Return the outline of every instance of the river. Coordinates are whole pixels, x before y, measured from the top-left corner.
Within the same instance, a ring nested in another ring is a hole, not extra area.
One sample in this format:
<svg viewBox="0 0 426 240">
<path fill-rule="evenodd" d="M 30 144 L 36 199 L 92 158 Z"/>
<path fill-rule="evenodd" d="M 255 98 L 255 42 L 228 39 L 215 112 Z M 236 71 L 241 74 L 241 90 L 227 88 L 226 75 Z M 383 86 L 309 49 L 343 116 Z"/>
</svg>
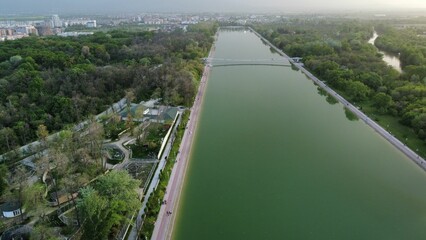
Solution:
<svg viewBox="0 0 426 240">
<path fill-rule="evenodd" d="M 291 67 L 257 66 L 233 66 L 229 67 L 214 67 L 208 82 L 192 153 L 185 181 L 173 234 L 174 240 L 281 239 L 297 240 L 364 239 L 423 239 L 426 235 L 426 173 L 363 122 L 358 120 L 345 111 L 342 105 L 320 91 L 305 75 Z M 228 59 L 266 59 L 279 57 L 252 32 L 222 30 L 219 34 L 214 57 Z"/>
<path fill-rule="evenodd" d="M 391 66 L 396 70 L 401 73 L 402 72 L 401 65 L 400 61 L 398 57 L 388 53 L 379 50 L 379 54 L 380 52 L 383 56 L 383 59 L 387 64 Z M 368 40 L 368 43 L 372 44 L 374 47 L 376 39 L 380 36 L 376 33 L 374 30 L 373 37 Z"/>
</svg>

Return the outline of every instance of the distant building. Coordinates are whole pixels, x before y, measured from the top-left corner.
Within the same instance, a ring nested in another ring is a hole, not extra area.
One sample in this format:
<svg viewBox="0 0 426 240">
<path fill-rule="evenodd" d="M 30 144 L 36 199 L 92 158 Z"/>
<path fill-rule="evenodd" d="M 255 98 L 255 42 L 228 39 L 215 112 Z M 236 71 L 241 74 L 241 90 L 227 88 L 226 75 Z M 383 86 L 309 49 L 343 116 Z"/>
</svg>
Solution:
<svg viewBox="0 0 426 240">
<path fill-rule="evenodd" d="M 52 22 L 52 27 L 54 28 L 58 28 L 62 27 L 62 22 L 58 15 L 53 15 L 51 20 Z"/>
<path fill-rule="evenodd" d="M 27 26 L 21 26 L 15 27 L 15 30 L 16 34 L 27 35 L 28 35 L 32 34 L 37 35 L 38 31 L 37 30 L 34 26 L 29 25 Z"/>
<path fill-rule="evenodd" d="M 0 38 L 2 36 L 6 36 L 7 34 L 6 33 L 6 29 L 0 29 Z"/>
<path fill-rule="evenodd" d="M 9 28 L 0 28 L 0 36 L 9 36 L 14 35 L 14 30 Z"/>
<path fill-rule="evenodd" d="M 91 20 L 86 23 L 86 27 L 91 28 L 96 28 L 97 26 L 96 20 Z"/>
<path fill-rule="evenodd" d="M 62 32 L 64 33 L 59 33 L 56 35 L 63 37 L 74 37 L 81 36 L 91 35 L 95 34 L 92 32 Z"/>
<path fill-rule="evenodd" d="M 37 31 L 40 36 L 46 36 L 53 35 L 53 32 L 50 26 L 42 25 L 38 25 L 40 26 L 36 26 Z"/>
</svg>

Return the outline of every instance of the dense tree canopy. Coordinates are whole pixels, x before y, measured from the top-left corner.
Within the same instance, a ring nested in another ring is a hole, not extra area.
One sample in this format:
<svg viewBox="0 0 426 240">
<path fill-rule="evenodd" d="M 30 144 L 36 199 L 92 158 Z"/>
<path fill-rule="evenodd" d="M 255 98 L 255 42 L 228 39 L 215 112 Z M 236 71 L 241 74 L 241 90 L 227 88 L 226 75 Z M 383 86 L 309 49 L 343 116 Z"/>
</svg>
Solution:
<svg viewBox="0 0 426 240">
<path fill-rule="evenodd" d="M 138 100 L 161 97 L 166 104 L 179 105 L 189 105 L 194 96 L 197 82 L 204 68 L 200 58 L 206 55 L 213 41 L 214 25 L 192 26 L 186 33 L 180 30 L 170 33 L 138 32 L 128 32 L 117 30 L 106 33 L 98 32 L 92 35 L 77 37 L 50 37 L 44 38 L 32 37 L 11 41 L 5 41 L 0 46 L 0 154 L 36 139 L 37 126 L 44 124 L 49 132 L 57 131 L 68 125 L 84 120 L 87 116 L 97 114 L 124 96 L 126 89 L 133 88 Z"/>
<path fill-rule="evenodd" d="M 401 29 L 386 23 L 374 23 L 367 21 L 328 18 L 322 19 L 315 18 L 307 19 L 288 18 L 279 23 L 267 24 L 254 26 L 260 33 L 292 57 L 303 57 L 303 62 L 308 69 L 346 97 L 361 106 L 367 106 L 370 114 L 386 115 L 409 127 L 422 139 L 426 139 L 426 42 L 424 38 L 425 26 Z M 399 56 L 402 64 L 403 74 L 398 73 L 384 62 L 376 47 Z M 380 34 L 374 46 L 366 41 L 373 35 L 373 28 Z"/>
<path fill-rule="evenodd" d="M 136 190 L 140 184 L 138 181 L 133 179 L 127 172 L 121 171 L 115 171 L 100 177 L 93 186 L 84 188 L 80 191 L 81 195 L 77 205 L 83 219 L 83 239 L 107 239 L 112 227 L 119 224 L 125 219 L 126 215 L 136 210 L 140 203 L 138 199 Z"/>
</svg>

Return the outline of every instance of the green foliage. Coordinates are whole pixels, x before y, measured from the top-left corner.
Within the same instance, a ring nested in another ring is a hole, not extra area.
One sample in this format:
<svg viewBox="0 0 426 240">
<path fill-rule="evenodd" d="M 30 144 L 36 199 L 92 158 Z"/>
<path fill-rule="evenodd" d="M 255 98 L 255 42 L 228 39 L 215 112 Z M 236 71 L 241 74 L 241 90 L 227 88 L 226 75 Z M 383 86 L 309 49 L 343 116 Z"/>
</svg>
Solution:
<svg viewBox="0 0 426 240">
<path fill-rule="evenodd" d="M 346 118 L 351 121 L 355 121 L 359 120 L 359 119 L 356 114 L 355 114 L 350 110 L 348 108 L 344 107 L 344 110 Z"/>
<path fill-rule="evenodd" d="M 80 190 L 81 198 L 78 202 L 77 206 L 84 220 L 83 225 L 83 239 L 107 239 L 109 231 L 114 224 L 118 224 L 119 220 L 115 218 L 116 215 L 112 213 L 108 205 L 108 200 L 100 196 L 96 190 L 90 187 L 87 187 Z"/>
<path fill-rule="evenodd" d="M 45 185 L 41 183 L 36 183 L 34 184 L 26 187 L 23 191 L 23 204 L 26 210 L 28 211 L 35 210 L 38 208 L 43 208 L 44 206 L 44 201 Z"/>
<path fill-rule="evenodd" d="M 213 42 L 213 35 L 218 25 L 204 23 L 199 25 L 192 26 L 188 32 L 178 31 L 167 33 L 156 33 L 145 31 L 130 31 L 116 30 L 106 33 L 98 32 L 92 35 L 72 38 L 52 37 L 40 38 L 32 37 L 1 43 L 0 48 L 0 130 L 6 129 L 0 133 L 0 154 L 36 139 L 37 127 L 43 123 L 49 132 L 56 132 L 68 125 L 83 121 L 88 115 L 95 115 L 123 97 L 127 89 L 133 88 L 138 101 L 153 98 L 162 98 L 166 104 L 177 105 L 190 105 L 195 95 L 195 90 L 203 67 L 200 57 L 206 56 Z"/>
<path fill-rule="evenodd" d="M 4 164 L 0 164 L 0 196 L 2 196 L 6 189 L 7 189 L 8 185 L 7 179 L 8 169 L 6 165 Z"/>
<path fill-rule="evenodd" d="M 77 206 L 81 214 L 83 221 L 83 239 L 107 239 L 109 233 L 112 227 L 119 224 L 125 219 L 127 214 L 130 214 L 137 209 L 140 204 L 136 190 L 140 184 L 139 181 L 135 180 L 125 171 L 113 171 L 111 173 L 101 176 L 92 187 L 86 187 L 80 190 L 81 197 L 78 201 Z"/>
<path fill-rule="evenodd" d="M 325 18 L 320 20 L 316 19 L 307 19 L 288 18 L 279 23 L 265 24 L 254 26 L 258 32 L 291 56 L 302 57 L 306 68 L 344 96 L 355 102 L 369 115 L 381 114 L 380 118 L 392 123 L 392 132 L 398 132 L 400 137 L 416 134 L 420 141 L 409 141 L 416 144 L 409 147 L 415 148 L 425 148 L 423 139 L 426 139 L 426 126 L 425 122 L 426 106 L 426 41 L 424 41 L 424 33 L 426 29 L 423 24 L 416 24 L 422 19 L 402 20 L 405 25 L 407 20 L 414 24 L 410 28 L 398 29 L 392 26 L 396 22 L 390 21 L 383 21 L 379 24 L 375 22 Z M 392 53 L 400 58 L 403 70 L 402 75 L 382 61 L 382 56 L 376 49 Z M 375 43 L 376 47 L 366 42 L 373 34 L 373 27 L 380 34 Z"/>
<path fill-rule="evenodd" d="M 32 231 L 30 236 L 30 240 L 57 240 L 62 239 L 57 235 L 59 234 L 55 233 L 54 229 L 50 227 L 43 224 L 38 224 L 40 225 L 35 226 Z"/>
<path fill-rule="evenodd" d="M 370 88 L 361 82 L 355 81 L 349 81 L 347 85 L 347 92 L 351 99 L 358 102 L 361 101 L 363 101 L 367 99 L 370 92 Z"/>
<path fill-rule="evenodd" d="M 187 111 L 183 114 L 181 123 L 177 130 L 176 137 L 171 150 L 169 154 L 168 159 L 164 168 L 160 175 L 160 181 L 159 185 L 149 198 L 146 211 L 144 223 L 142 227 L 141 236 L 142 239 L 150 239 L 155 226 L 155 222 L 158 214 L 161 207 L 161 202 L 163 201 L 166 188 L 169 181 L 171 172 L 173 168 L 180 145 L 189 119 L 190 112 Z"/>
<path fill-rule="evenodd" d="M 377 47 L 386 51 L 394 54 L 399 55 L 403 69 L 404 68 L 411 65 L 418 66 L 424 65 L 426 61 L 425 57 L 426 51 L 425 52 L 426 44 L 423 36 L 419 36 L 419 32 L 417 32 L 415 28 L 399 29 L 398 30 L 388 25 L 379 25 L 375 27 L 380 34 L 381 34 L 375 43 Z"/>
<path fill-rule="evenodd" d="M 131 145 L 132 152 L 134 158 L 155 158 L 161 148 L 162 140 L 165 137 L 170 126 L 161 124 L 151 123 L 149 127 L 146 130 L 147 134 L 144 135 L 144 138 L 140 139 L 139 137 L 137 140 L 135 145 Z"/>
<path fill-rule="evenodd" d="M 389 109 L 393 104 L 392 98 L 388 95 L 382 92 L 378 92 L 373 98 L 373 105 L 377 108 L 379 112 L 383 114 L 388 112 Z"/>
</svg>

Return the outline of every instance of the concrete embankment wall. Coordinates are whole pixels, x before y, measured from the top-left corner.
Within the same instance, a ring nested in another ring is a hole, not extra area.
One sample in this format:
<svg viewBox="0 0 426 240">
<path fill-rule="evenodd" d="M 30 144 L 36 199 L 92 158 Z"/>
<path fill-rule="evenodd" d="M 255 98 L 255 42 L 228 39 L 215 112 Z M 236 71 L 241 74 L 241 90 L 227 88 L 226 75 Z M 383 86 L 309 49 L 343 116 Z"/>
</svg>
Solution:
<svg viewBox="0 0 426 240">
<path fill-rule="evenodd" d="M 170 137 L 174 127 L 180 114 L 179 112 L 178 112 L 175 117 L 172 124 L 169 129 L 166 135 L 163 140 L 162 145 L 159 152 L 157 156 L 157 159 L 160 159 L 164 151 L 166 145 Z"/>
</svg>

